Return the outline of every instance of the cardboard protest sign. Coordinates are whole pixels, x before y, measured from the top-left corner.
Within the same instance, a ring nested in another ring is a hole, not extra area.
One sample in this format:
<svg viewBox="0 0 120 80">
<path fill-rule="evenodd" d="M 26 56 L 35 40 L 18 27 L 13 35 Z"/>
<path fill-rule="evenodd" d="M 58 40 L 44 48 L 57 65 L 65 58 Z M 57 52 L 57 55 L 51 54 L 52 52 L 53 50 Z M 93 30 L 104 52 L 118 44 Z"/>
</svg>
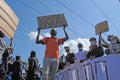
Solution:
<svg viewBox="0 0 120 80">
<path fill-rule="evenodd" d="M 105 21 L 98 23 L 95 27 L 96 35 L 100 35 L 98 34 L 109 31 L 108 25 L 107 21 Z"/>
<path fill-rule="evenodd" d="M 37 17 L 38 27 L 41 29 L 45 29 L 57 27 L 63 27 L 64 25 L 68 26 L 67 22 L 64 16 L 64 14 L 57 14 L 55 15 L 43 16 Z"/>
<path fill-rule="evenodd" d="M 16 30 L 18 23 L 19 19 L 18 21 L 18 18 L 12 10 L 6 3 L 4 0 L 0 0 L 0 30 L 10 39 L 14 37 L 14 34 Z"/>
</svg>

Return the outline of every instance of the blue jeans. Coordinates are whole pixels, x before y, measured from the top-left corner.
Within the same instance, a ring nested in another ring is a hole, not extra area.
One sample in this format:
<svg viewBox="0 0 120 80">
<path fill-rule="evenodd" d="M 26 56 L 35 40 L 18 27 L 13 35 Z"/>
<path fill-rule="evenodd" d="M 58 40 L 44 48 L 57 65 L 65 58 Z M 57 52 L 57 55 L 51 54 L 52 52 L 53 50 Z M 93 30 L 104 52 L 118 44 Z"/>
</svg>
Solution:
<svg viewBox="0 0 120 80">
<path fill-rule="evenodd" d="M 43 65 L 43 75 L 42 80 L 48 80 L 48 76 L 49 78 L 50 76 L 51 80 L 55 80 L 56 73 L 58 68 L 59 61 L 60 60 L 51 58 L 45 57 L 44 56 Z"/>
</svg>

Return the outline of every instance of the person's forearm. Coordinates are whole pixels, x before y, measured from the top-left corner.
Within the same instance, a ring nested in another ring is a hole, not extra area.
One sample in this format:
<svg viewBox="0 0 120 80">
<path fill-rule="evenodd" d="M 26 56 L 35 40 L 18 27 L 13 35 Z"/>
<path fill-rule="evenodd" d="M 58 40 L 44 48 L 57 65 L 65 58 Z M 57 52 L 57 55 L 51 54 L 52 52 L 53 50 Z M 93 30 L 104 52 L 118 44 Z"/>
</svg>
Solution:
<svg viewBox="0 0 120 80">
<path fill-rule="evenodd" d="M 68 40 L 69 38 L 68 34 L 65 28 L 64 30 L 65 36 Z"/>
<path fill-rule="evenodd" d="M 100 34 L 100 39 L 105 45 L 109 46 L 109 43 L 106 42 Z"/>
<path fill-rule="evenodd" d="M 38 30 L 37 38 L 36 39 L 36 43 L 39 43 L 39 40 L 40 30 Z"/>
<path fill-rule="evenodd" d="M 64 26 L 63 30 L 64 28 L 65 38 L 63 39 L 63 43 L 64 42 L 69 39 L 68 33 L 67 32 Z"/>
</svg>

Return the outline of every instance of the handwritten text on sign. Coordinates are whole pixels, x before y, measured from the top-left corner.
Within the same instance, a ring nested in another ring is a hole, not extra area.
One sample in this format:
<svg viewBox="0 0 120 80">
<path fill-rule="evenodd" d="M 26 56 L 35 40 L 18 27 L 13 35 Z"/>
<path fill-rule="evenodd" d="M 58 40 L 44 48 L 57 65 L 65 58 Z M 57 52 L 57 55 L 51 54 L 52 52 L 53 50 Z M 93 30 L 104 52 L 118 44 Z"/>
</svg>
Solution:
<svg viewBox="0 0 120 80">
<path fill-rule="evenodd" d="M 66 25 L 67 26 L 68 25 L 66 20 L 64 16 L 64 14 L 56 14 L 58 15 L 53 15 L 45 16 L 37 17 L 38 25 L 38 26 L 40 29 L 44 29 L 56 27 L 62 27 Z"/>
</svg>

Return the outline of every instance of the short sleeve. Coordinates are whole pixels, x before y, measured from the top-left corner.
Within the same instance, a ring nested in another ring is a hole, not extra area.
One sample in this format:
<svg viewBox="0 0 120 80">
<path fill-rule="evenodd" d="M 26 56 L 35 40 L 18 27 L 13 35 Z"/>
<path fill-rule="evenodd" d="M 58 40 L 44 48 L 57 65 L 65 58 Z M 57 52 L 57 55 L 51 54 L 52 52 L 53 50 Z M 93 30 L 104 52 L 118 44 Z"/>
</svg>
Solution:
<svg viewBox="0 0 120 80">
<path fill-rule="evenodd" d="M 62 44 L 64 43 L 62 38 L 59 38 L 58 40 L 58 44 L 64 45 Z"/>
<path fill-rule="evenodd" d="M 42 41 L 44 44 L 47 44 L 49 38 L 47 37 L 45 38 L 43 38 Z"/>
</svg>

